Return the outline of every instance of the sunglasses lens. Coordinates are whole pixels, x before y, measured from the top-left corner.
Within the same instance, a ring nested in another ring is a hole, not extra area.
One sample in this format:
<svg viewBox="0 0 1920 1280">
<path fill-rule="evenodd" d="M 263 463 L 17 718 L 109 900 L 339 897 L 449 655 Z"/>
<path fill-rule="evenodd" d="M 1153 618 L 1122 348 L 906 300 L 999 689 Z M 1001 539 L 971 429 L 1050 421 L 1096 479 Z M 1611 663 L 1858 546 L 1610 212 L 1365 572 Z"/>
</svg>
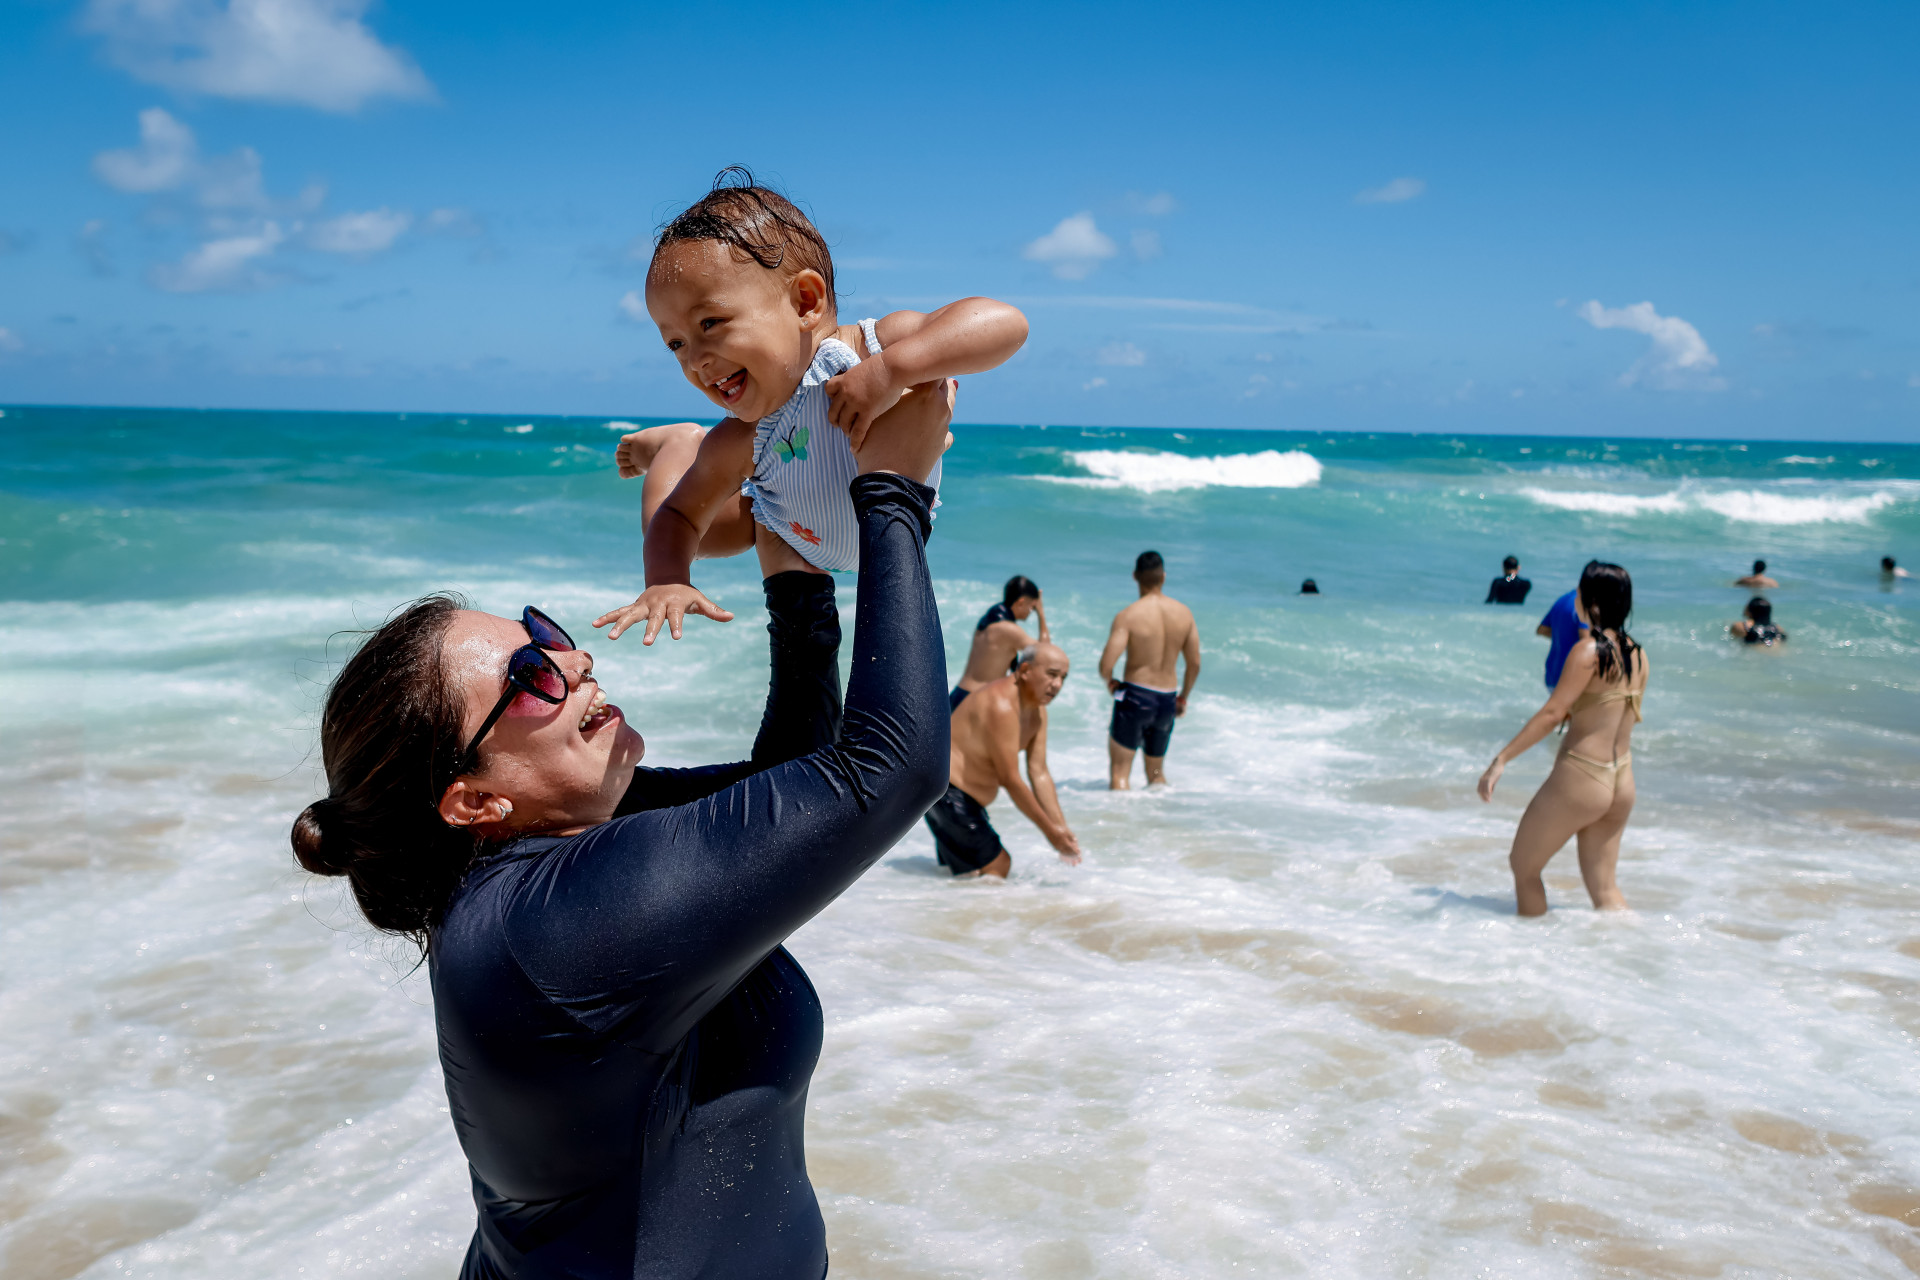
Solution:
<svg viewBox="0 0 1920 1280">
<path fill-rule="evenodd" d="M 557 704 L 564 701 L 568 692 L 566 680 L 558 668 L 537 649 L 524 648 L 515 652 L 508 668 L 509 680 L 522 689 L 533 692 L 547 701 Z"/>
<path fill-rule="evenodd" d="M 529 606 L 523 610 L 523 621 L 534 643 L 545 650 L 564 652 L 574 651 L 575 647 L 567 633 L 539 609 Z"/>
</svg>

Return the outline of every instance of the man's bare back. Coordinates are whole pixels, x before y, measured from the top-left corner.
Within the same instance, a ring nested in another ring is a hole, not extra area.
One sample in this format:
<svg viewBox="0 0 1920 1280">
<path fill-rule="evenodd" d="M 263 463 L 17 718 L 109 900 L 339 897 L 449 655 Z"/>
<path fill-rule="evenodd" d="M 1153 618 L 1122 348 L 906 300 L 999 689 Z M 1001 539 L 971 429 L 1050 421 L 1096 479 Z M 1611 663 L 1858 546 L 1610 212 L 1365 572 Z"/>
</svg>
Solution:
<svg viewBox="0 0 1920 1280">
<path fill-rule="evenodd" d="M 1200 672 L 1201 656 L 1197 627 L 1189 608 L 1164 593 L 1165 564 L 1156 551 L 1140 555 L 1134 574 L 1141 598 L 1116 615 L 1100 663 L 1101 675 L 1116 698 L 1109 743 L 1111 790 L 1129 789 L 1133 756 L 1144 747 L 1148 785 L 1165 784 L 1164 761 L 1175 718 L 1185 714 L 1188 698 Z M 1125 656 L 1124 678 L 1116 678 L 1115 665 Z M 1184 658 L 1184 676 L 1176 679 L 1177 663 Z"/>
<path fill-rule="evenodd" d="M 986 684 L 957 706 L 952 717 L 949 792 L 928 812 L 926 820 L 935 837 L 941 862 L 958 875 L 980 874 L 1004 877 L 1012 863 L 984 811 L 1004 786 L 1020 811 L 1033 821 L 1068 864 L 1080 861 L 1079 845 L 1062 814 L 1046 758 L 1047 708 L 1064 683 L 1070 668 L 1065 654 L 1052 644 L 1032 645 L 1029 659 L 1013 674 Z M 1026 755 L 1026 779 L 1020 776 L 1019 757 Z"/>
<path fill-rule="evenodd" d="M 1016 576 L 1005 585 L 1002 603 L 990 608 L 976 627 L 966 665 L 951 698 L 952 704 L 957 707 L 966 695 L 1008 674 L 1017 655 L 1035 640 L 1021 625 L 1030 616 L 1037 616 L 1039 624 L 1039 642 L 1046 643 L 1051 641 L 1039 588 L 1024 576 Z"/>
</svg>

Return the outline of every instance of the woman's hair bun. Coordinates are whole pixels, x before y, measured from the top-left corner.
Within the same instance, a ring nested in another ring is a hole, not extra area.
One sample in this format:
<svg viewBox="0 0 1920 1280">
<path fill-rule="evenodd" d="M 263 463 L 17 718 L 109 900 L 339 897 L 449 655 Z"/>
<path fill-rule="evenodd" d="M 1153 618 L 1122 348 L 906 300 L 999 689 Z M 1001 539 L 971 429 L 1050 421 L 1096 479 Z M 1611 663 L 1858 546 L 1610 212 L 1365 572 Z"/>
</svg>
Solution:
<svg viewBox="0 0 1920 1280">
<path fill-rule="evenodd" d="M 339 860 L 337 849 L 330 849 L 324 828 L 327 819 L 334 816 L 335 805 L 331 798 L 323 798 L 307 806 L 297 817 L 291 831 L 291 844 L 296 857 L 303 867 L 314 874 L 334 876 L 346 875 L 346 862 Z"/>
</svg>

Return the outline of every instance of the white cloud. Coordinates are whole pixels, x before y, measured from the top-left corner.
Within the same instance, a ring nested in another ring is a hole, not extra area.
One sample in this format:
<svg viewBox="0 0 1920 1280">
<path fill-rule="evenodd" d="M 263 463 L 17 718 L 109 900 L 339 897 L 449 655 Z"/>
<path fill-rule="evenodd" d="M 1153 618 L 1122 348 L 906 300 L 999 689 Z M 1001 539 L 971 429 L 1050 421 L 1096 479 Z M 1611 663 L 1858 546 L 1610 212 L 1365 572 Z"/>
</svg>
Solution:
<svg viewBox="0 0 1920 1280">
<path fill-rule="evenodd" d="M 136 149 L 117 149 L 100 152 L 93 160 L 94 172 L 107 184 L 121 191 L 137 193 L 153 193 L 175 189 L 187 181 L 198 165 L 197 142 L 191 130 L 165 110 L 155 106 L 139 113 L 140 146 Z"/>
<path fill-rule="evenodd" d="M 651 318 L 645 307 L 644 301 L 638 291 L 629 289 L 619 300 L 618 305 L 621 312 L 630 320 L 636 323 L 648 324 L 652 323 Z"/>
<path fill-rule="evenodd" d="M 1135 257 L 1142 262 L 1162 256 L 1163 252 L 1160 236 L 1157 230 L 1146 228 L 1134 230 L 1130 238 L 1130 244 Z"/>
<path fill-rule="evenodd" d="M 1608 308 L 1591 299 L 1578 307 L 1575 314 L 1598 329 L 1623 329 L 1646 335 L 1651 341 L 1648 351 L 1621 375 L 1620 382 L 1626 386 L 1642 385 L 1661 390 L 1725 390 L 1727 382 L 1715 372 L 1719 362 L 1695 326 L 1676 316 L 1659 316 L 1651 302 L 1642 302 L 1619 308 Z"/>
<path fill-rule="evenodd" d="M 1158 217 L 1170 214 L 1178 208 L 1178 202 L 1170 192 L 1163 191 L 1150 195 L 1142 195 L 1136 192 L 1129 192 L 1126 203 L 1132 210 L 1150 216 Z"/>
<path fill-rule="evenodd" d="M 1096 377 L 1082 384 L 1084 392 L 1107 386 L 1107 379 L 1103 377 Z"/>
<path fill-rule="evenodd" d="M 276 222 L 268 221 L 257 231 L 208 241 L 190 252 L 179 263 L 156 265 L 148 276 L 155 286 L 169 292 L 189 293 L 208 292 L 243 292 L 265 287 L 275 280 L 255 264 L 256 260 L 268 256 L 286 237 Z"/>
<path fill-rule="evenodd" d="M 305 232 L 304 242 L 309 248 L 324 252 L 363 257 L 386 251 L 413 222 L 411 212 L 382 208 L 374 210 L 344 214 L 315 224 Z"/>
<path fill-rule="evenodd" d="M 203 158 L 192 130 L 165 110 L 155 106 L 139 113 L 140 146 L 107 150 L 95 156 L 92 167 L 101 180 L 120 191 L 139 194 L 159 194 L 191 187 L 199 203 L 210 209 L 264 210 L 270 205 L 263 188 L 261 159 L 256 151 L 244 146 L 227 156 Z M 324 188 L 309 188 L 299 203 L 312 207 L 324 196 Z"/>
<path fill-rule="evenodd" d="M 0 326 L 0 352 L 17 352 L 24 349 L 24 342 L 10 329 Z"/>
<path fill-rule="evenodd" d="M 1134 367 L 1144 366 L 1147 362 L 1147 353 L 1130 342 L 1115 342 L 1103 347 L 1096 355 L 1096 363 L 1107 366 Z"/>
<path fill-rule="evenodd" d="M 136 0 L 91 0 L 82 23 L 85 29 L 104 38 L 109 59 L 137 79 L 173 89 L 219 97 L 292 103 L 348 113 L 379 97 L 428 98 L 433 88 L 407 53 L 381 43 L 361 21 L 370 0 Z"/>
<path fill-rule="evenodd" d="M 1098 229 L 1091 213 L 1083 212 L 1062 219 L 1052 231 L 1028 244 L 1022 254 L 1028 260 L 1050 263 L 1054 274 L 1059 278 L 1073 280 L 1085 279 L 1103 260 L 1114 257 L 1119 251 L 1114 241 Z"/>
<path fill-rule="evenodd" d="M 1424 180 L 1412 177 L 1401 177 L 1394 179 L 1379 187 L 1362 190 L 1354 196 L 1355 202 L 1364 204 L 1383 203 L 1398 203 L 1413 200 L 1424 193 L 1427 185 Z"/>
</svg>

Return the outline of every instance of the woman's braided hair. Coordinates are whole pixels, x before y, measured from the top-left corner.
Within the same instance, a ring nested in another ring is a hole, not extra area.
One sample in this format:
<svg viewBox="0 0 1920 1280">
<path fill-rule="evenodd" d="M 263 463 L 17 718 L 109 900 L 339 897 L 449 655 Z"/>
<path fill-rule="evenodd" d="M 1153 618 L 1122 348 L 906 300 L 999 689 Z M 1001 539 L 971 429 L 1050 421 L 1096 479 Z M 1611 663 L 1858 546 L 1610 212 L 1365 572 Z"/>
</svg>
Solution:
<svg viewBox="0 0 1920 1280">
<path fill-rule="evenodd" d="M 1611 681 L 1617 669 L 1623 679 L 1631 680 L 1633 672 L 1633 655 L 1640 648 L 1626 631 L 1626 622 L 1632 610 L 1632 586 L 1629 574 L 1619 565 L 1592 560 L 1584 567 L 1579 586 L 1579 598 L 1586 611 L 1596 652 L 1596 675 L 1602 680 Z M 1618 635 L 1618 646 L 1607 634 L 1608 630 Z"/>
</svg>

